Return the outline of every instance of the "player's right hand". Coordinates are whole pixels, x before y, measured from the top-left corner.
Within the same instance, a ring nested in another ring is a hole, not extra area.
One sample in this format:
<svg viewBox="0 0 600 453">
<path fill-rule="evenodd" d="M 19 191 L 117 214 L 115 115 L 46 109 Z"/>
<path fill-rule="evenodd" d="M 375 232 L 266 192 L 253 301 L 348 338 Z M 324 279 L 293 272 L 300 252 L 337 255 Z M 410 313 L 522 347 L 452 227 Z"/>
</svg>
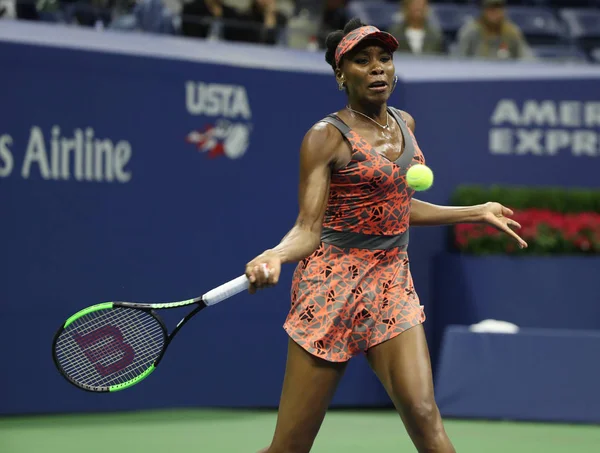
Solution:
<svg viewBox="0 0 600 453">
<path fill-rule="evenodd" d="M 277 252 L 267 250 L 255 258 L 246 265 L 245 275 L 246 275 L 250 282 L 249 289 L 250 294 L 254 294 L 259 289 L 273 286 L 277 284 L 278 282 L 281 270 L 281 260 Z"/>
</svg>

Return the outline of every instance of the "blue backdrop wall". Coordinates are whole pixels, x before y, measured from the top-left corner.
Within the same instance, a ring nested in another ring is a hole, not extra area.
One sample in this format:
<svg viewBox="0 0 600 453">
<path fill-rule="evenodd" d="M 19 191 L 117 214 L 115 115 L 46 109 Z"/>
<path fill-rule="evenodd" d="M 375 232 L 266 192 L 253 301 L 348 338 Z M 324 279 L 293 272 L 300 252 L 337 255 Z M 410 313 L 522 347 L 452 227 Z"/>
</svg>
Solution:
<svg viewBox="0 0 600 453">
<path fill-rule="evenodd" d="M 211 309 L 181 332 L 158 371 L 140 386 L 111 396 L 85 394 L 65 382 L 53 368 L 50 352 L 52 335 L 63 319 L 87 305 L 108 300 L 163 301 L 191 298 L 242 273 L 247 260 L 279 241 L 295 220 L 298 149 L 305 133 L 317 120 L 345 105 L 321 54 L 146 37 L 106 34 L 13 24 L 0 31 L 0 99 L 0 192 L 2 251 L 0 258 L 0 315 L 5 358 L 14 371 L 0 373 L 1 413 L 110 410 L 173 406 L 277 406 L 285 362 L 286 337 L 281 327 L 289 306 L 289 287 L 293 266 L 286 266 L 279 286 L 254 296 L 243 294 Z M 436 177 L 436 184 L 422 199 L 444 204 L 457 183 L 522 183 L 591 186 L 597 184 L 600 113 L 600 75 L 588 70 L 562 69 L 550 80 L 545 66 L 533 65 L 514 69 L 500 65 L 472 63 L 471 69 L 440 61 L 397 61 L 401 78 L 391 103 L 410 112 L 417 120 L 417 138 Z M 445 250 L 445 229 L 427 228 L 411 232 L 410 254 L 415 281 L 430 320 L 435 318 L 437 304 L 452 304 L 452 293 L 434 298 L 433 258 Z M 361 357 L 351 364 L 333 405 L 387 405 L 389 400 Z M 430 321 L 427 328 L 435 357 L 436 334 Z M 167 316 L 174 323 L 182 312 Z"/>
</svg>

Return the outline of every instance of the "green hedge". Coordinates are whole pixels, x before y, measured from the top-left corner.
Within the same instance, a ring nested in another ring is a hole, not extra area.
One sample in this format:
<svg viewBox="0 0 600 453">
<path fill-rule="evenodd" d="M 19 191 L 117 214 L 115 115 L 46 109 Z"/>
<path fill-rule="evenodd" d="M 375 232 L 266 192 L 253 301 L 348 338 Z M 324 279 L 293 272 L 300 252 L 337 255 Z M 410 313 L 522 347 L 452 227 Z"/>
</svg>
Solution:
<svg viewBox="0 0 600 453">
<path fill-rule="evenodd" d="M 514 187 L 497 185 L 488 187 L 472 185 L 462 185 L 457 188 L 451 197 L 451 204 L 460 206 L 479 204 L 489 201 L 496 201 L 516 211 L 514 218 L 524 227 L 517 232 L 527 241 L 530 247 L 523 250 L 516 248 L 513 240 L 506 235 L 484 224 L 459 224 L 450 229 L 450 248 L 461 253 L 476 255 L 505 254 L 532 255 L 554 255 L 575 254 L 600 255 L 600 190 L 592 189 L 570 189 L 551 187 Z"/>
<path fill-rule="evenodd" d="M 530 208 L 547 209 L 552 211 L 565 213 L 574 212 L 600 212 L 600 190 L 586 189 L 569 189 L 554 187 L 530 187 L 494 185 L 489 187 L 474 185 L 460 185 L 451 196 L 451 204 L 461 206 L 485 203 L 489 201 L 496 201 L 512 209 L 526 209 Z"/>
</svg>

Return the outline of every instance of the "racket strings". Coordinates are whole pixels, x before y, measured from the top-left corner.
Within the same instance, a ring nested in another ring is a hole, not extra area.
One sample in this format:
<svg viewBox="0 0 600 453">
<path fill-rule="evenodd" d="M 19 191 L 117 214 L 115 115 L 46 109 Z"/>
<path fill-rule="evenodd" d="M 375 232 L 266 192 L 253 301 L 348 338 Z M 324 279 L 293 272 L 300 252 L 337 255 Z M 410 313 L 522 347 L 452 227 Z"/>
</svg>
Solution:
<svg viewBox="0 0 600 453">
<path fill-rule="evenodd" d="M 87 321 L 83 321 L 86 317 L 80 318 L 81 321 L 77 328 L 77 332 L 81 335 L 85 336 L 91 332 L 98 329 L 98 325 L 104 323 L 107 325 L 113 325 L 117 310 L 113 310 L 106 312 L 106 315 L 102 321 L 98 320 L 97 318 L 93 317 Z M 129 310 L 124 314 L 132 325 L 134 321 L 139 323 L 139 319 L 135 319 L 133 315 L 143 315 L 152 318 L 152 321 L 156 322 L 153 317 L 143 312 L 137 312 L 134 310 Z M 97 343 L 96 347 L 104 346 L 108 350 L 113 340 L 110 336 L 100 337 Z M 79 351 L 80 347 L 77 343 L 72 343 L 71 348 L 67 352 L 72 354 L 75 350 Z M 149 339 L 141 337 L 141 340 L 146 340 L 146 346 L 151 347 L 151 344 Z M 115 347 L 119 345 L 116 343 Z M 160 329 L 159 324 L 158 327 Z"/>
<path fill-rule="evenodd" d="M 77 333 L 79 337 L 92 334 L 92 339 L 89 349 L 84 342 L 83 348 L 76 340 L 66 343 L 65 354 L 75 359 L 65 366 L 65 371 L 75 379 L 88 384 L 101 386 L 119 384 L 134 378 L 148 367 L 160 352 L 163 342 L 161 326 L 149 315 L 143 312 L 119 309 L 106 312 L 101 317 L 95 316 L 92 320 L 84 319 L 80 327 L 76 326 L 77 330 L 72 337 Z M 99 330 L 109 334 L 95 339 L 93 333 Z M 110 367 L 111 363 L 116 372 L 112 373 Z M 108 325 L 109 331 L 105 332 Z M 136 327 L 134 332 L 131 327 Z M 150 326 L 146 325 L 149 320 Z"/>
<path fill-rule="evenodd" d="M 57 359 L 65 374 L 75 381 L 86 386 L 99 387 L 108 387 L 124 383 L 136 378 L 149 368 L 159 356 L 163 348 L 165 341 L 163 329 L 157 319 L 147 312 L 128 308 L 116 308 L 92 312 L 76 320 L 66 328 L 59 337 L 55 346 Z"/>
</svg>

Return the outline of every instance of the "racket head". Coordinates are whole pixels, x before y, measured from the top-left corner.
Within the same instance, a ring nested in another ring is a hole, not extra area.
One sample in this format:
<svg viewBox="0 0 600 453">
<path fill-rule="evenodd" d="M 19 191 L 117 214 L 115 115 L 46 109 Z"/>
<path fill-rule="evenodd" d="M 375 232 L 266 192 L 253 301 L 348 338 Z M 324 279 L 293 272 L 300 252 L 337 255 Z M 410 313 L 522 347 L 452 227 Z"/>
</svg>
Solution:
<svg viewBox="0 0 600 453">
<path fill-rule="evenodd" d="M 81 389 L 92 392 L 113 392 L 128 388 L 142 381 L 153 371 L 162 357 L 168 344 L 167 331 L 163 322 L 148 308 L 135 308 L 111 302 L 91 306 L 78 312 L 66 320 L 56 333 L 53 340 L 52 353 L 54 362 L 59 372 L 72 384 Z"/>
</svg>

